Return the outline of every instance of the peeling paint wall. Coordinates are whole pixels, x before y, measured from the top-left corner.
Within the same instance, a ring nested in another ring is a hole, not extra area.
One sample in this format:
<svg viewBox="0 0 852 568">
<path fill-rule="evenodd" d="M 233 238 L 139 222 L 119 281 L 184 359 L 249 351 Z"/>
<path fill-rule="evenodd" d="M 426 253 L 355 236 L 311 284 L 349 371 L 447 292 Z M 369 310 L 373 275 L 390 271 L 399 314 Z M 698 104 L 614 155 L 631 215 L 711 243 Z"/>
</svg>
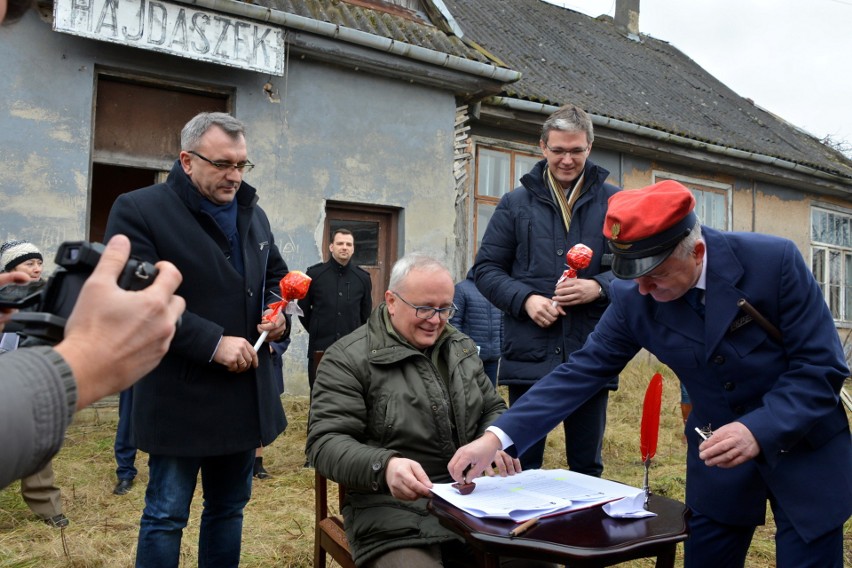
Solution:
<svg viewBox="0 0 852 568">
<path fill-rule="evenodd" d="M 260 204 L 269 215 L 277 243 L 291 269 L 303 269 L 321 260 L 322 231 L 326 200 L 401 207 L 399 253 L 420 249 L 443 256 L 452 267 L 455 257 L 454 223 L 453 130 L 456 102 L 452 93 L 295 58 L 288 61 L 285 77 L 274 77 L 61 34 L 31 12 L 22 22 L 0 33 L 0 72 L 6 79 L 7 90 L 0 104 L 0 145 L 8 174 L 0 185 L 0 238 L 25 238 L 39 245 L 50 259 L 61 241 L 84 238 L 87 233 L 94 94 L 97 68 L 152 78 L 235 89 L 234 114 L 246 123 L 249 158 L 258 165 L 246 179 L 260 191 Z M 285 358 L 285 381 L 288 391 L 306 395 L 306 332 L 295 322 L 293 343 Z"/>
</svg>

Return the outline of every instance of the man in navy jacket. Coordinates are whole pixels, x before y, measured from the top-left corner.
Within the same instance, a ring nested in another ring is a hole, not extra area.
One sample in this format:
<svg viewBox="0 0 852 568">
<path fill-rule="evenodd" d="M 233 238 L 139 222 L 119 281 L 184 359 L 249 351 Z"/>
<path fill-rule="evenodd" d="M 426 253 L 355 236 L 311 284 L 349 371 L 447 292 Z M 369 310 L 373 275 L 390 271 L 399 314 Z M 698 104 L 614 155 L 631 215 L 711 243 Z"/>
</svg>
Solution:
<svg viewBox="0 0 852 568">
<path fill-rule="evenodd" d="M 182 531 L 186 524 L 199 470 L 204 491 L 204 508 L 201 516 L 198 557 L 200 566 L 235 566 L 239 563 L 243 510 L 250 497 L 255 448 L 269 445 L 285 428 L 286 422 L 274 377 L 269 348 L 264 346 L 255 352 L 253 346 L 263 331 L 269 330 L 267 341 L 279 341 L 289 329 L 283 316 L 269 323 L 261 319 L 288 269 L 277 249 L 266 214 L 257 206 L 257 191 L 242 179 L 250 169 L 243 123 L 224 113 L 201 113 L 189 121 L 181 132 L 181 152 L 165 182 L 122 195 L 116 201 L 109 216 L 106 234 L 123 233 L 129 237 L 134 255 L 146 261 L 170 260 L 184 276 L 178 292 L 186 301 L 187 309 L 163 362 L 133 388 L 132 431 L 134 446 L 149 453 L 149 479 L 140 527 L 136 567 L 178 567 Z"/>
<path fill-rule="evenodd" d="M 609 172 L 588 160 L 594 137 L 591 119 L 583 110 L 568 104 L 549 116 L 542 128 L 540 147 L 545 158 L 521 179 L 521 186 L 502 197 L 487 227 L 474 264 L 476 286 L 488 300 L 505 313 L 499 383 L 508 386 L 510 406 L 540 378 L 568 359 L 569 354 L 581 347 L 608 305 L 607 295 L 612 276 L 609 266 L 611 258 L 601 231 L 609 197 L 619 190 L 606 182 Z M 601 456 L 609 389 L 617 386 L 617 377 L 613 376 L 610 382 L 563 423 L 567 460 L 571 470 L 599 477 L 604 469 Z M 578 278 L 557 282 L 566 268 L 566 254 L 572 246 L 581 243 L 592 249 L 593 255 L 588 268 L 579 271 Z M 543 431 L 540 439 L 519 458 L 525 469 L 541 467 L 547 432 Z"/>
<path fill-rule="evenodd" d="M 852 511 L 852 445 L 846 416 L 838 394 L 848 371 L 838 334 L 820 288 L 794 244 L 786 239 L 750 233 L 721 233 L 698 224 L 691 192 L 675 181 L 665 181 L 641 190 L 620 192 L 610 200 L 604 230 L 614 254 L 613 271 L 619 279 L 611 287 L 611 304 L 585 346 L 528 392 L 479 439 L 459 450 L 449 464 L 452 477 L 461 481 L 465 466 L 474 464 L 467 476 L 479 474 L 497 449 L 513 447 L 520 452 L 604 385 L 607 377 L 620 371 L 640 348 L 647 349 L 672 369 L 688 390 L 694 406 L 685 428 L 688 440 L 686 501 L 691 510 L 690 535 L 685 547 L 685 567 L 742 566 L 756 526 L 765 522 L 766 501 L 770 503 L 776 523 L 777 566 L 843 567 L 843 524 Z M 694 429 L 711 425 L 715 430 L 705 442 Z M 767 322 L 741 309 L 740 300 L 746 300 Z M 774 339 L 771 327 L 780 331 L 780 339 Z"/>
</svg>

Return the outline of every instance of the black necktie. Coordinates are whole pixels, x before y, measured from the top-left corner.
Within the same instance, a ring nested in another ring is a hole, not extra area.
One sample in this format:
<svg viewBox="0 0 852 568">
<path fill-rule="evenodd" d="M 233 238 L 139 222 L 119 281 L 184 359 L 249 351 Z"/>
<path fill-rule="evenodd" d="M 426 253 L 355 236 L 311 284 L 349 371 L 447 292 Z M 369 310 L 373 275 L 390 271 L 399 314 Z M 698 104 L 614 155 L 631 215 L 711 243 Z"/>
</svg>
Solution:
<svg viewBox="0 0 852 568">
<path fill-rule="evenodd" d="M 683 297 L 693 310 L 703 319 L 705 318 L 704 291 L 698 288 L 691 288 Z"/>
</svg>

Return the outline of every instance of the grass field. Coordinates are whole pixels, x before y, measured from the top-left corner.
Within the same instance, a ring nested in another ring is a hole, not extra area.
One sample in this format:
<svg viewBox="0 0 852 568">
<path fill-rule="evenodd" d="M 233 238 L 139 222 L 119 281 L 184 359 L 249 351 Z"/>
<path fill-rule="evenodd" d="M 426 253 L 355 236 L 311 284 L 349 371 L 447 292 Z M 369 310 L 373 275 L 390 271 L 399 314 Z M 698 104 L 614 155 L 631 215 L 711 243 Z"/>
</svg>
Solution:
<svg viewBox="0 0 852 568">
<path fill-rule="evenodd" d="M 65 511 L 72 523 L 64 530 L 53 529 L 38 521 L 22 502 L 17 482 L 0 492 L 0 568 L 73 568 L 132 567 L 139 519 L 144 501 L 144 488 L 147 477 L 144 453 L 136 459 L 140 474 L 132 491 L 126 496 L 111 495 L 115 480 L 112 448 L 117 409 L 113 406 L 103 406 L 82 411 L 68 431 L 65 446 L 53 462 L 58 485 L 62 488 Z M 248 568 L 289 567 L 305 568 L 312 565 L 313 537 L 313 470 L 303 468 L 308 399 L 284 395 L 283 400 L 290 424 L 287 432 L 265 451 L 264 464 L 274 477 L 254 483 L 253 498 L 246 508 L 241 565 Z M 643 391 L 655 369 L 646 363 L 634 362 L 622 376 L 620 390 L 611 396 L 604 449 L 605 477 L 641 487 L 643 470 L 639 453 L 639 429 Z M 650 477 L 651 490 L 679 500 L 684 497 L 685 473 L 678 381 L 662 367 L 665 378 L 660 440 Z M 775 565 L 772 521 L 758 530 L 746 565 L 751 568 L 767 568 Z M 201 499 L 199 489 L 183 541 L 181 566 L 196 566 L 196 551 Z M 544 467 L 565 467 L 561 431 L 550 434 Z M 847 567 L 852 567 L 852 532 L 847 522 Z M 629 567 L 653 567 L 653 560 L 624 564 Z"/>
</svg>

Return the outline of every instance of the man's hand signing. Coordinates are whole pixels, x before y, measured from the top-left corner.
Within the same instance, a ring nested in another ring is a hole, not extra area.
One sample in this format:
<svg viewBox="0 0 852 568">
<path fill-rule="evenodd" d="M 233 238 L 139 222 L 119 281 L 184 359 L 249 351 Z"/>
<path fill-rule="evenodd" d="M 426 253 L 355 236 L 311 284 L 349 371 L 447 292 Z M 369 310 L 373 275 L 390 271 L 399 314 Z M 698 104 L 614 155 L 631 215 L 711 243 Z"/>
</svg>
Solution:
<svg viewBox="0 0 852 568">
<path fill-rule="evenodd" d="M 491 467 L 492 462 L 496 462 L 499 470 L 502 463 L 504 471 L 508 472 L 509 468 L 503 456 L 497 461 L 497 454 L 501 447 L 500 441 L 494 433 L 486 432 L 482 437 L 458 449 L 448 465 L 448 470 L 455 482 L 465 483 L 481 475 L 486 469 Z M 512 462 L 512 470 L 516 466 Z M 520 470 L 519 462 L 516 467 Z M 470 469 L 466 471 L 469 465 Z"/>
</svg>

